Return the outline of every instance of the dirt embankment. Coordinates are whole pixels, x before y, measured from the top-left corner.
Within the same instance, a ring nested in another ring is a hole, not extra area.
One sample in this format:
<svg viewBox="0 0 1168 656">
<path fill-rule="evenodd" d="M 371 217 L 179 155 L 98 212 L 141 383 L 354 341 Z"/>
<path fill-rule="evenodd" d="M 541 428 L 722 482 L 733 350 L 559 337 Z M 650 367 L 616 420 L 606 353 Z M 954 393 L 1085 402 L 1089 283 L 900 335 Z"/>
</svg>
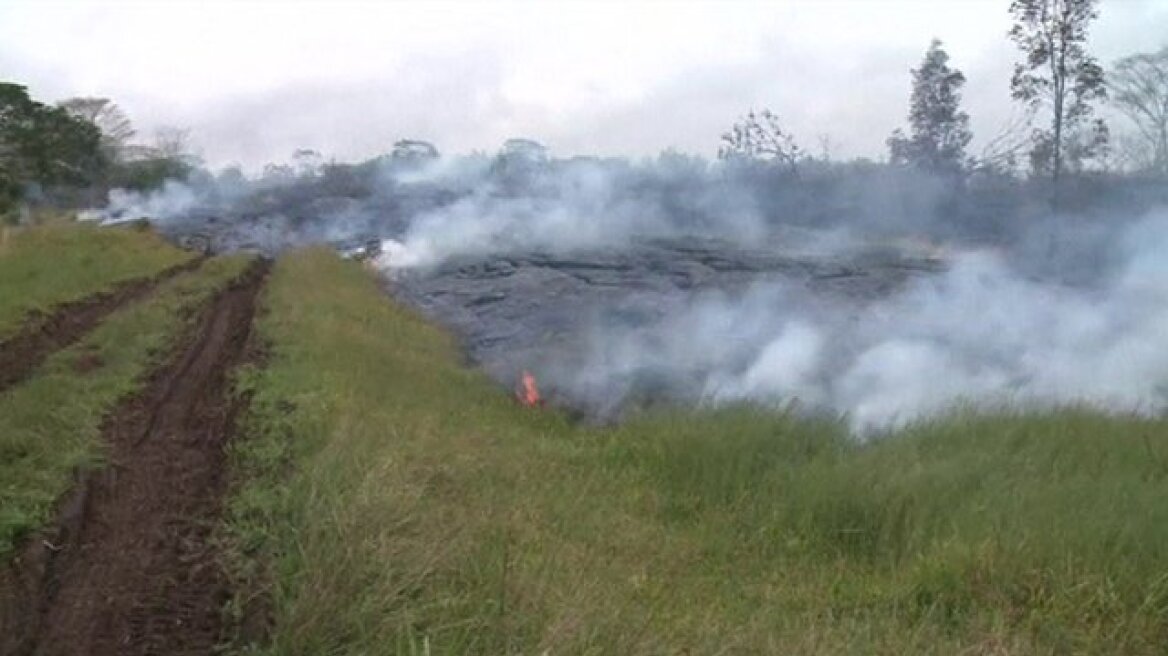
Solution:
<svg viewBox="0 0 1168 656">
<path fill-rule="evenodd" d="M 208 654 L 223 639 L 222 611 L 229 594 L 212 538 L 226 486 L 225 447 L 243 403 L 229 392 L 231 370 L 255 355 L 248 349 L 257 297 L 266 276 L 267 264 L 257 264 L 210 303 L 168 361 L 151 376 L 143 392 L 123 402 L 106 421 L 103 432 L 110 449 L 109 464 L 101 470 L 80 475 L 74 494 L 62 505 L 56 526 L 33 539 L 0 576 L 0 654 Z"/>
<path fill-rule="evenodd" d="M 186 263 L 170 268 L 153 276 L 125 281 L 109 291 L 95 294 L 80 300 L 60 305 L 46 317 L 33 319 L 23 331 L 0 343 L 0 392 L 25 379 L 49 355 L 74 343 L 94 328 L 106 317 L 120 307 L 144 297 L 160 283 L 181 273 L 193 270 L 201 265 L 205 258 L 194 258 Z"/>
</svg>

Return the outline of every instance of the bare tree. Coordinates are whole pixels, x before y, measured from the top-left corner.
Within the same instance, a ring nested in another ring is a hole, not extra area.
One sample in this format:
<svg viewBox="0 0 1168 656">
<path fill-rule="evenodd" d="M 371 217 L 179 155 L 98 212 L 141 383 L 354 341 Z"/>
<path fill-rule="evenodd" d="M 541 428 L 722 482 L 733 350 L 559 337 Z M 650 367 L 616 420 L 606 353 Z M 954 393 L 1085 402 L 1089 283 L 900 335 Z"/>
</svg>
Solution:
<svg viewBox="0 0 1168 656">
<path fill-rule="evenodd" d="M 1150 170 L 1161 176 L 1168 176 L 1168 45 L 1155 53 L 1142 53 L 1129 56 L 1119 60 L 1113 66 L 1108 82 L 1112 102 L 1135 125 L 1141 144 L 1133 144 L 1133 148 L 1146 152 L 1149 159 L 1147 165 Z"/>
<path fill-rule="evenodd" d="M 1033 120 L 1033 112 L 1028 108 L 1022 108 L 1014 113 L 1002 124 L 993 137 L 986 142 L 979 155 L 975 158 L 974 167 L 983 172 L 991 172 L 1004 175 L 1014 175 L 1018 170 L 1020 161 L 1032 144 L 1029 128 Z"/>
<path fill-rule="evenodd" d="M 835 146 L 835 141 L 829 133 L 824 132 L 816 134 L 816 140 L 821 161 L 826 163 L 832 161 L 833 153 Z"/>
<path fill-rule="evenodd" d="M 59 102 L 58 106 L 73 116 L 92 124 L 100 130 L 102 137 L 102 144 L 108 156 L 115 161 L 121 159 L 128 142 L 136 133 L 129 118 L 120 107 L 107 98 L 87 97 L 74 97 Z"/>
<path fill-rule="evenodd" d="M 723 134 L 721 138 L 722 143 L 717 156 L 725 161 L 738 159 L 772 161 L 786 164 L 792 172 L 797 172 L 798 161 L 802 156 L 802 152 L 791 134 L 782 129 L 777 115 L 766 108 L 756 114 L 752 109 L 742 120 L 733 125 L 729 132 Z"/>
<path fill-rule="evenodd" d="M 1086 49 L 1089 23 L 1098 16 L 1097 0 L 1012 0 L 1009 10 L 1015 22 L 1008 34 L 1024 55 L 1024 60 L 1016 64 L 1011 83 L 1011 95 L 1036 111 L 1047 109 L 1050 113 L 1050 128 L 1037 130 L 1034 135 L 1035 145 L 1031 158 L 1039 169 L 1049 169 L 1056 188 L 1064 167 L 1064 156 L 1071 138 L 1087 149 L 1077 151 L 1077 157 L 1090 156 L 1099 145 L 1097 138 L 1107 132 L 1101 120 L 1096 120 L 1085 138 L 1078 131 L 1089 121 L 1093 112 L 1091 102 L 1107 98 L 1102 68 Z"/>
<path fill-rule="evenodd" d="M 157 128 L 154 135 L 154 153 L 157 157 L 179 161 L 186 161 L 192 157 L 189 151 L 190 130 L 171 126 Z"/>
</svg>

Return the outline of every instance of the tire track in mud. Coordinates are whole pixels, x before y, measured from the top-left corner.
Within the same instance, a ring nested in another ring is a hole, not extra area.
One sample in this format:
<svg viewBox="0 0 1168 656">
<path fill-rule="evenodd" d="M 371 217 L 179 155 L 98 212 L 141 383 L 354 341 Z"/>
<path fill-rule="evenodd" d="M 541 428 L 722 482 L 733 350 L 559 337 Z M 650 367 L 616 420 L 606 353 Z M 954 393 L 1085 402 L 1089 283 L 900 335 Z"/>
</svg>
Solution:
<svg viewBox="0 0 1168 656">
<path fill-rule="evenodd" d="M 137 278 L 119 283 L 111 290 L 94 294 L 79 300 L 60 304 L 43 320 L 36 320 L 16 335 L 0 343 L 0 392 L 24 380 L 51 354 L 78 341 L 115 310 L 144 297 L 166 280 L 199 267 L 205 261 L 205 257 L 198 257 L 149 277 Z"/>
<path fill-rule="evenodd" d="M 230 595 L 213 538 L 228 480 L 225 470 L 225 448 L 234 430 L 236 417 L 247 402 L 230 394 L 231 370 L 255 357 L 250 336 L 258 297 L 270 264 L 259 262 L 212 300 L 165 364 L 152 374 L 143 391 L 121 403 L 102 427 L 111 452 L 106 468 L 80 476 L 72 496 L 61 505 L 56 528 L 41 533 L 0 575 L 0 655 L 111 654 L 209 654 L 224 639 L 223 608 Z"/>
</svg>

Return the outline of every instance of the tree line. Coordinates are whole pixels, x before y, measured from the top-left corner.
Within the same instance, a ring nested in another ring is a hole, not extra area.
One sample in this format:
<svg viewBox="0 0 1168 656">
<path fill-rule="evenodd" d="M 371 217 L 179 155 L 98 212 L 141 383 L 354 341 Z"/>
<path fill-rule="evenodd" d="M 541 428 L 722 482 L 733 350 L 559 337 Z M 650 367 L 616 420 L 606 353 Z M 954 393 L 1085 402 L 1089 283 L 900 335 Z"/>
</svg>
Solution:
<svg viewBox="0 0 1168 656">
<path fill-rule="evenodd" d="M 1060 181 L 1068 175 L 1125 168 L 1151 178 L 1168 179 L 1168 48 L 1123 57 L 1105 71 L 1088 49 L 1089 26 L 1098 16 L 1098 0 L 1012 0 L 1008 8 L 1014 24 L 1006 35 L 1020 53 L 1008 86 L 1021 118 L 989 143 L 978 157 L 966 152 L 973 137 L 968 113 L 961 106 L 965 75 L 952 64 L 941 40 L 932 40 L 918 67 L 912 69 L 907 126 L 894 130 L 886 141 L 889 164 L 895 169 L 919 172 L 954 183 L 955 190 L 974 174 L 1013 179 L 1025 171 L 1031 180 L 1051 181 L 1052 200 L 1057 206 Z M 131 121 L 115 103 L 105 98 L 73 98 L 51 105 L 33 100 L 22 85 L 0 82 L 0 220 L 18 218 L 20 207 L 43 202 L 77 206 L 101 204 L 110 188 L 154 189 L 169 179 L 186 179 L 197 170 L 198 160 L 189 154 L 187 130 L 161 129 L 149 144 L 139 141 Z M 763 165 L 767 181 L 779 173 L 797 181 L 808 162 L 830 160 L 830 139 L 822 135 L 818 160 L 783 127 L 777 113 L 764 109 L 749 112 L 722 135 L 717 157 L 745 177 Z M 491 165 L 492 177 L 504 187 L 522 190 L 549 161 L 546 147 L 529 139 L 509 139 Z M 323 172 L 331 188 L 367 190 L 359 180 L 362 167 L 325 163 L 318 152 L 302 148 L 294 154 L 292 164 L 271 164 L 261 178 L 270 183 L 301 181 L 305 172 Z M 439 158 L 438 149 L 428 142 L 403 138 L 380 161 L 411 168 Z M 1114 135 L 1098 110 L 1105 104 L 1130 122 L 1130 130 Z M 227 170 L 221 179 L 243 178 L 241 170 Z"/>
<path fill-rule="evenodd" d="M 941 40 L 933 39 L 918 68 L 913 68 L 907 130 L 897 128 L 886 141 L 890 164 L 915 168 L 930 174 L 954 178 L 976 171 L 1013 175 L 1025 166 L 1031 176 L 1051 179 L 1056 195 L 1061 178 L 1094 168 L 1108 169 L 1118 144 L 1127 169 L 1168 179 L 1168 45 L 1156 52 L 1135 54 L 1118 60 L 1107 72 L 1087 49 L 1090 24 L 1098 17 L 1098 0 L 1013 0 L 1008 7 L 1014 23 L 1006 36 L 1017 46 L 1020 56 L 1008 85 L 1013 99 L 1018 102 L 1023 118 L 990 142 L 981 157 L 968 156 L 966 150 L 972 139 L 968 115 L 961 107 L 961 91 L 967 78 L 953 66 Z M 764 110 L 749 113 L 722 136 L 721 158 L 774 162 L 794 171 L 806 155 L 789 132 L 784 131 L 775 112 Z M 1129 120 L 1133 129 L 1116 144 L 1106 121 L 1097 115 L 1097 107 L 1105 102 Z"/>
<path fill-rule="evenodd" d="M 149 145 L 132 141 L 137 134 L 129 118 L 115 103 L 105 98 L 75 97 L 50 105 L 31 98 L 25 85 L 0 82 L 0 221 L 19 221 L 22 207 L 29 203 L 54 203 L 68 205 L 95 204 L 103 199 L 106 191 L 113 188 L 144 190 L 159 187 L 165 180 L 185 178 L 198 162 L 188 151 L 188 131 L 172 128 L 159 129 Z"/>
</svg>

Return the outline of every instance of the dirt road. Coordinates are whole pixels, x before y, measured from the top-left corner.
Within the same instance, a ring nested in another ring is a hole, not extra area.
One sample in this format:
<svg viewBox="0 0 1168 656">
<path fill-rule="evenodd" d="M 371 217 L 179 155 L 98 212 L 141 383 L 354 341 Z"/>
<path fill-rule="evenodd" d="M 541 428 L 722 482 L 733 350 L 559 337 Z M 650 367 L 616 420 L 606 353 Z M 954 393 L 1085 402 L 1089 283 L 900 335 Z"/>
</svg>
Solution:
<svg viewBox="0 0 1168 656">
<path fill-rule="evenodd" d="M 195 258 L 183 264 L 166 270 L 154 276 L 130 280 L 117 285 L 114 289 L 59 306 L 48 316 L 32 322 L 25 330 L 0 343 L 0 392 L 25 379 L 47 356 L 76 342 L 95 327 L 106 317 L 117 309 L 146 296 L 160 283 L 181 273 L 195 269 L 203 262 L 203 258 Z"/>
<path fill-rule="evenodd" d="M 106 421 L 103 432 L 111 450 L 108 464 L 100 470 L 80 475 L 73 494 L 62 506 L 55 526 L 36 537 L 0 575 L 0 654 L 209 654 L 223 638 L 222 612 L 229 593 L 212 537 L 226 487 L 225 450 L 243 403 L 230 394 L 230 372 L 255 354 L 249 348 L 257 297 L 267 273 L 267 264 L 257 264 L 211 302 L 168 360 L 152 375 L 141 393 L 121 403 Z"/>
</svg>

